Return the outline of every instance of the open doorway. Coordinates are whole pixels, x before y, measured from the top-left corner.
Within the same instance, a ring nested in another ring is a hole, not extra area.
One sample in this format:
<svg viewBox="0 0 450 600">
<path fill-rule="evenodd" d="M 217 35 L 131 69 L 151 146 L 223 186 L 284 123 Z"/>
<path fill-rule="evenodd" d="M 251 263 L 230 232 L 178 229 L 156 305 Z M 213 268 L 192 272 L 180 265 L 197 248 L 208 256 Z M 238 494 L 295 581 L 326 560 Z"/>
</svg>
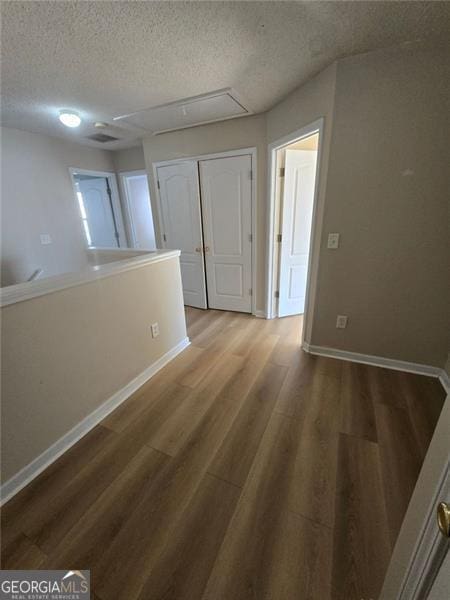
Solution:
<svg viewBox="0 0 450 600">
<path fill-rule="evenodd" d="M 154 250 L 156 247 L 153 217 L 150 198 L 147 174 L 145 170 L 138 170 L 136 171 L 123 172 L 119 174 L 122 195 L 124 200 L 124 204 L 130 247 Z"/>
<path fill-rule="evenodd" d="M 72 179 L 86 243 L 88 247 L 111 248 L 120 248 L 127 247 L 127 243 L 116 181 L 115 173 L 70 169 Z"/>
<path fill-rule="evenodd" d="M 314 219 L 316 214 L 318 173 L 319 169 L 322 121 L 318 121 L 303 129 L 275 142 L 269 146 L 270 181 L 269 212 L 269 247 L 267 313 L 268 318 L 296 315 L 303 315 L 303 331 L 307 315 L 309 294 L 311 285 L 310 278 L 311 255 L 313 244 Z"/>
</svg>

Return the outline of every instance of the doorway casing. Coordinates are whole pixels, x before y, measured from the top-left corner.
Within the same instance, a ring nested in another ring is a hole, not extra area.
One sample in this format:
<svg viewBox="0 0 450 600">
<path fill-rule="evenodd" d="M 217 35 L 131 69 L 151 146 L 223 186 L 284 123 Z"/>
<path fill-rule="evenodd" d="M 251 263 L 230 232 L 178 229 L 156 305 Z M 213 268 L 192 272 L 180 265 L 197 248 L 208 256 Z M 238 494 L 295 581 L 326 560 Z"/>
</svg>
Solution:
<svg viewBox="0 0 450 600">
<path fill-rule="evenodd" d="M 267 255 L 266 264 L 267 268 L 266 275 L 266 318 L 271 319 L 276 317 L 274 276 L 275 272 L 274 262 L 276 237 L 279 232 L 275 230 L 276 218 L 276 203 L 275 199 L 276 191 L 276 184 L 277 152 L 285 147 L 315 134 L 319 135 L 317 155 L 317 165 L 314 190 L 314 195 L 309 253 L 306 288 L 306 297 L 302 333 L 302 347 L 308 346 L 305 336 L 308 329 L 307 324 L 311 317 L 312 301 L 315 296 L 317 283 L 318 257 L 317 241 L 321 238 L 322 223 L 318 220 L 318 205 L 319 185 L 322 163 L 324 118 L 321 118 L 273 142 L 268 145 L 268 192 L 267 215 Z"/>
</svg>

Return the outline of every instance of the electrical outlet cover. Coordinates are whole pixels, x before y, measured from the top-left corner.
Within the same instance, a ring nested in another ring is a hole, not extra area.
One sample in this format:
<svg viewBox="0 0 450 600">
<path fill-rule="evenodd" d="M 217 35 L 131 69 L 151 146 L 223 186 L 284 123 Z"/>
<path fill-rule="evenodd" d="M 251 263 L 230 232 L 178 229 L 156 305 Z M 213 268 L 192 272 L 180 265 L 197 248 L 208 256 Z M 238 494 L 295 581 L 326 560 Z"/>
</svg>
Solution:
<svg viewBox="0 0 450 600">
<path fill-rule="evenodd" d="M 327 245 L 328 249 L 337 249 L 339 246 L 339 240 L 340 234 L 338 233 L 329 233 L 328 236 L 328 240 Z"/>
</svg>

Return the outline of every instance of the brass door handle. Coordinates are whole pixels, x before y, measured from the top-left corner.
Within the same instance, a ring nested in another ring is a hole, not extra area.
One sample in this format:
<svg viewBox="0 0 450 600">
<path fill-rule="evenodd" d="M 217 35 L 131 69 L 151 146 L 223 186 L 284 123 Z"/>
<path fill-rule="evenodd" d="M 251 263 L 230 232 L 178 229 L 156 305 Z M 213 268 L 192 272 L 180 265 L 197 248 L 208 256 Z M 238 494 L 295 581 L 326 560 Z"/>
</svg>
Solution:
<svg viewBox="0 0 450 600">
<path fill-rule="evenodd" d="M 205 253 L 210 251 L 210 250 L 209 246 L 205 246 L 204 249 Z"/>
<path fill-rule="evenodd" d="M 444 502 L 440 502 L 437 508 L 437 518 L 439 529 L 443 536 L 450 539 L 450 506 Z"/>
<path fill-rule="evenodd" d="M 202 249 L 201 247 L 196 247 L 195 250 L 196 252 L 201 253 Z"/>
</svg>

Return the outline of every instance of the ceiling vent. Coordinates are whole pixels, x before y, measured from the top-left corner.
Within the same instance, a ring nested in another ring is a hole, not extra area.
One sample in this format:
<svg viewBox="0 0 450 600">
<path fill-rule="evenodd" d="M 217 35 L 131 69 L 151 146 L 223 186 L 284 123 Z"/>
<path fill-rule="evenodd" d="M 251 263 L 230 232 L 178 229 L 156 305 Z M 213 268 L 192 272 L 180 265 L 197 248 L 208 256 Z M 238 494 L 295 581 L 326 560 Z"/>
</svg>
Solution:
<svg viewBox="0 0 450 600">
<path fill-rule="evenodd" d="M 102 133 L 97 133 L 87 136 L 87 139 L 97 142 L 101 143 L 112 142 L 119 140 L 119 138 L 109 135 Z"/>
<path fill-rule="evenodd" d="M 225 120 L 252 114 L 252 111 L 246 108 L 242 100 L 232 88 L 225 88 L 214 92 L 184 99 L 121 116 L 115 117 L 113 121 L 120 121 L 129 125 L 147 130 L 157 134 L 196 126 L 208 123 Z"/>
</svg>

